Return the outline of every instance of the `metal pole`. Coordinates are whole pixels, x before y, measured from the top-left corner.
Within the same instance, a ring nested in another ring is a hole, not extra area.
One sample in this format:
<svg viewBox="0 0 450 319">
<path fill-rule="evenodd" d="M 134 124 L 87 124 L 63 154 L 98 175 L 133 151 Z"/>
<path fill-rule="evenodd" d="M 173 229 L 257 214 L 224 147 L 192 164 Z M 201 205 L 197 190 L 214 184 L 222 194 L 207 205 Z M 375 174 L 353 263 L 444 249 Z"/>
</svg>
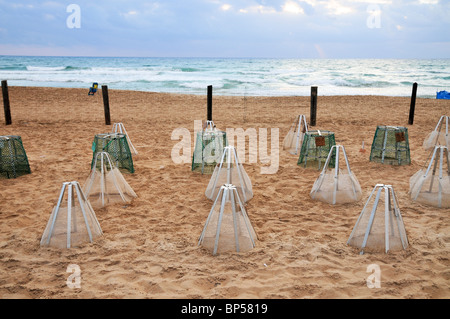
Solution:
<svg viewBox="0 0 450 319">
<path fill-rule="evenodd" d="M 219 241 L 220 231 L 223 216 L 226 200 L 227 202 L 227 198 L 229 195 L 229 189 L 228 187 L 224 187 L 224 191 L 223 192 L 221 205 L 219 215 L 218 223 L 216 233 L 215 243 L 214 246 L 213 255 L 216 255 L 217 253 Z"/>
<path fill-rule="evenodd" d="M 209 85 L 207 88 L 207 121 L 212 121 L 212 85 Z"/>
<path fill-rule="evenodd" d="M 12 123 L 10 109 L 10 104 L 8 91 L 7 80 L 3 80 L 1 81 L 2 89 L 3 101 L 4 105 L 4 109 L 5 119 L 6 125 L 11 125 Z"/>
<path fill-rule="evenodd" d="M 110 114 L 110 110 L 108 92 L 108 87 L 105 85 L 103 85 L 102 88 L 102 94 L 104 106 L 105 122 L 106 125 L 111 125 Z"/>
<path fill-rule="evenodd" d="M 72 200 L 72 196 L 73 192 L 72 191 L 72 187 L 73 187 L 71 183 L 69 183 L 68 188 L 68 195 L 67 214 L 67 248 L 70 248 L 71 238 L 71 218 Z"/>
<path fill-rule="evenodd" d="M 416 100 L 417 88 L 418 84 L 416 83 L 414 83 L 413 86 L 411 100 L 409 118 L 409 125 L 413 125 L 414 119 L 415 106 Z"/>
<path fill-rule="evenodd" d="M 311 101 L 310 120 L 310 126 L 315 126 L 316 124 L 317 106 L 317 97 L 318 87 L 314 86 L 312 87 L 311 88 Z"/>
</svg>

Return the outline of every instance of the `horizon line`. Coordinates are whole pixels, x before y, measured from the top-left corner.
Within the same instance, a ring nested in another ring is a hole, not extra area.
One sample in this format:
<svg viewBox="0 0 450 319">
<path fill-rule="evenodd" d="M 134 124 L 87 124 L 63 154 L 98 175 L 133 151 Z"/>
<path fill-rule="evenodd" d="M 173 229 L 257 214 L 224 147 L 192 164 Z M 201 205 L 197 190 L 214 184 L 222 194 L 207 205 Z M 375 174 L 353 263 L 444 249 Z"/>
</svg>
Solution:
<svg viewBox="0 0 450 319">
<path fill-rule="evenodd" d="M 450 57 L 445 57 L 423 58 L 418 57 L 414 58 L 386 57 L 382 58 L 378 57 L 377 58 L 357 57 L 334 57 L 279 57 L 234 57 L 210 56 L 124 56 L 114 56 L 79 55 L 35 55 L 13 54 L 0 54 L 0 57 L 41 57 L 64 58 L 134 58 L 138 59 L 141 58 L 146 59 L 144 58 L 167 59 L 257 59 L 290 60 L 449 60 Z"/>
</svg>

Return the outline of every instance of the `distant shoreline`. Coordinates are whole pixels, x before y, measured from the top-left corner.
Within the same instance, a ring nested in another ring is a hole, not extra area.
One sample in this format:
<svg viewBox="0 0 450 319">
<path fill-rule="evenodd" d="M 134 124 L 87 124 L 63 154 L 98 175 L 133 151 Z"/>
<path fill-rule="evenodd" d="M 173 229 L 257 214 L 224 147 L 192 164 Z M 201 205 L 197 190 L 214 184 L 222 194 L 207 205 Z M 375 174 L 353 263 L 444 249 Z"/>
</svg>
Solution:
<svg viewBox="0 0 450 319">
<path fill-rule="evenodd" d="M 203 56 L 205 57 L 197 56 L 166 56 L 168 57 L 160 56 L 85 56 L 81 55 L 77 56 L 63 55 L 22 55 L 0 54 L 0 57 L 24 57 L 35 58 L 39 57 L 46 58 L 106 58 L 104 59 L 113 58 L 136 59 L 246 59 L 289 60 L 450 60 L 450 58 L 446 57 L 424 58 L 395 58 L 391 57 L 381 58 L 367 58 L 362 57 L 346 58 L 322 58 L 318 57 L 314 58 L 303 57 L 305 58 L 297 57 L 241 57 Z"/>
<path fill-rule="evenodd" d="M 116 88 L 111 87 L 107 85 L 109 91 L 137 92 L 145 93 L 160 94 L 176 95 L 199 96 L 207 95 L 206 88 L 204 93 L 168 92 L 163 92 L 147 90 L 126 89 Z M 213 96 L 227 97 L 240 98 L 251 98 L 249 97 L 258 98 L 258 97 L 265 98 L 284 98 L 305 97 L 309 97 L 310 95 L 243 95 L 229 95 L 217 93 L 214 93 Z M 398 98 L 411 98 L 411 96 L 403 95 L 405 96 L 397 96 L 378 94 L 351 94 L 345 95 L 341 94 L 327 95 L 321 95 L 319 86 L 319 92 L 318 97 L 322 96 L 323 97 L 375 97 Z M 34 88 L 51 89 L 84 90 L 89 91 L 89 86 L 85 87 L 74 87 L 52 86 L 31 86 L 11 85 L 8 80 L 8 87 L 23 88 Z M 436 99 L 436 95 L 432 96 L 421 96 L 417 95 L 416 99 Z M 98 91 L 101 92 L 102 85 L 100 83 Z"/>
</svg>

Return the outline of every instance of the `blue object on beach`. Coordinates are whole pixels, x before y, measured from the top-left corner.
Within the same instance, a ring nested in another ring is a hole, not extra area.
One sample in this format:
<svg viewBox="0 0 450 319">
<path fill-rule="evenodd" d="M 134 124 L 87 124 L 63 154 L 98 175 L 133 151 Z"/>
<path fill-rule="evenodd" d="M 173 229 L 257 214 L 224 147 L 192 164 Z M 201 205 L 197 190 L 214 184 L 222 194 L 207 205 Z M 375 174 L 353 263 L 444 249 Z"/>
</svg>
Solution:
<svg viewBox="0 0 450 319">
<path fill-rule="evenodd" d="M 450 92 L 448 92 L 444 90 L 444 91 L 437 92 L 436 99 L 450 99 Z"/>
<path fill-rule="evenodd" d="M 92 86 L 92 87 L 89 88 L 88 96 L 89 95 L 94 95 L 97 91 L 98 87 L 98 83 L 94 82 Z"/>
</svg>

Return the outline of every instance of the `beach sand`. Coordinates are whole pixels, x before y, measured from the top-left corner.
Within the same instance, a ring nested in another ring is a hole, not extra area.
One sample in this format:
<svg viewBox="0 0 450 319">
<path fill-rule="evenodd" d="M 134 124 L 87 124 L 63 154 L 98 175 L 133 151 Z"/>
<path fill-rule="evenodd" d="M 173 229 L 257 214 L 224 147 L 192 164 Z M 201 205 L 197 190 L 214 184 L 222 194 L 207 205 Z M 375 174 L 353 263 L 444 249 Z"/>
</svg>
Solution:
<svg viewBox="0 0 450 319">
<path fill-rule="evenodd" d="M 377 96 L 319 96 L 316 129 L 334 131 L 337 143 L 345 146 L 350 164 L 362 187 L 363 197 L 359 202 L 335 206 L 311 200 L 309 193 L 320 171 L 297 166 L 297 157 L 282 150 L 281 144 L 296 115 L 305 114 L 309 121 L 310 97 L 213 97 L 213 120 L 219 129 L 234 128 L 278 128 L 280 146 L 279 167 L 276 174 L 261 174 L 261 168 L 267 165 L 259 158 L 254 164 L 247 158 L 244 166 L 253 184 L 254 197 L 247 205 L 247 212 L 258 237 L 255 249 L 244 253 L 226 253 L 214 256 L 196 244 L 213 203 L 204 195 L 210 176 L 191 172 L 191 163 L 175 164 L 171 156 L 172 148 L 180 141 L 170 139 L 175 128 L 185 128 L 190 131 L 193 148 L 194 120 L 206 120 L 206 96 L 110 90 L 111 123 L 122 122 L 139 154 L 133 158 L 136 173 L 123 175 L 138 196 L 131 204 L 109 206 L 95 211 L 104 235 L 78 248 L 62 249 L 39 247 L 40 240 L 64 181 L 78 181 L 83 184 L 90 173 L 93 139 L 96 134 L 110 132 L 112 126 L 105 125 L 101 89 L 95 96 L 88 96 L 88 89 L 10 87 L 9 92 L 13 124 L 6 127 L 2 111 L 0 115 L 0 135 L 20 135 L 33 173 L 14 179 L 0 181 L 0 298 L 222 298 L 291 299 L 312 298 L 422 298 L 445 299 L 450 297 L 450 210 L 426 206 L 412 201 L 408 194 L 410 177 L 426 164 L 429 153 L 422 148 L 423 140 L 434 128 L 441 115 L 450 113 L 449 100 L 417 99 L 414 124 L 408 125 L 410 98 Z M 345 244 L 370 193 L 377 182 L 394 185 L 409 241 L 407 250 L 384 253 L 367 252 L 361 256 L 358 249 Z M 407 126 L 411 153 L 411 165 L 397 167 L 369 162 L 370 148 L 377 125 Z M 81 272 L 81 288 L 70 288 L 67 284 L 70 264 L 78 265 Z M 381 288 L 369 288 L 366 280 L 372 275 L 369 267 L 374 264 L 380 267 Z M 359 152 L 364 140 L 366 152 Z"/>
</svg>

